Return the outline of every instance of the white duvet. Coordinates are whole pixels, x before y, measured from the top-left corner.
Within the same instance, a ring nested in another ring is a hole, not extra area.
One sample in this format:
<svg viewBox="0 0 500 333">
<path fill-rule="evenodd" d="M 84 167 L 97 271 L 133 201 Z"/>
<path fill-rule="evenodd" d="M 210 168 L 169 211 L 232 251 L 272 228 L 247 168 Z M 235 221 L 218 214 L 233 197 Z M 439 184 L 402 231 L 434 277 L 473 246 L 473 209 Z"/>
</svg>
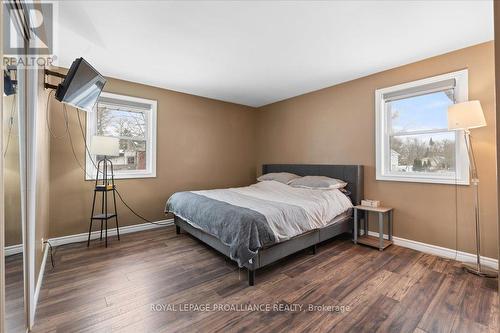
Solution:
<svg viewBox="0 0 500 333">
<path fill-rule="evenodd" d="M 222 201 L 232 205 L 251 209 L 264 215 L 273 233 L 278 241 L 283 241 L 307 231 L 323 227 L 332 222 L 334 218 L 350 209 L 352 204 L 348 197 L 338 189 L 324 190 L 314 190 L 302 188 L 297 188 L 275 181 L 264 181 L 247 187 L 214 190 L 196 191 L 192 192 L 216 200 Z"/>
</svg>

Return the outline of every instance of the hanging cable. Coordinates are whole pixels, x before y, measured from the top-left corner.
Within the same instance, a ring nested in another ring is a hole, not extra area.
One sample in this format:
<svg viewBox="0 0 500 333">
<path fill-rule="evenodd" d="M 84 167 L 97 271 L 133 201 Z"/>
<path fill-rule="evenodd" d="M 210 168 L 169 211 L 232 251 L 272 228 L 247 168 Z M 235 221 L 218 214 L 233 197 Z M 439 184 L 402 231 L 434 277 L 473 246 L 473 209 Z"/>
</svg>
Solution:
<svg viewBox="0 0 500 333">
<path fill-rule="evenodd" d="M 154 222 L 147 219 L 142 216 L 133 210 L 124 200 L 121 195 L 119 191 L 115 188 L 115 190 L 118 195 L 118 196 L 121 201 L 134 215 L 143 220 L 146 222 L 157 225 L 168 225 L 171 223 L 164 223 Z"/>
<path fill-rule="evenodd" d="M 102 171 L 98 169 L 96 164 L 93 158 L 87 143 L 85 132 L 80 116 L 80 111 L 81 110 L 77 109 L 77 116 L 79 124 L 80 129 L 85 147 L 85 149 L 91 162 L 98 172 L 103 173 Z M 139 214 L 128 205 L 123 198 L 117 189 L 115 187 L 115 190 L 117 193 L 121 201 L 134 215 L 148 223 L 159 225 L 168 225 L 168 223 L 162 223 L 154 222 L 146 218 Z"/>
<path fill-rule="evenodd" d="M 16 94 L 14 94 L 12 108 L 11 106 L 10 120 L 8 132 L 8 137 L 7 135 L 5 150 L 3 154 L 4 158 L 5 158 L 9 147 L 12 130 L 14 122 L 14 115 L 16 103 Z"/>
<path fill-rule="evenodd" d="M 87 144 L 87 140 L 86 136 L 80 117 L 80 111 L 77 107 L 77 116 L 81 133 L 82 134 L 83 142 L 85 147 L 86 153 L 87 153 L 90 160 L 96 170 L 102 174 L 103 174 L 103 171 L 99 170 L 97 167 L 97 165 L 93 159 L 89 148 Z"/>
<path fill-rule="evenodd" d="M 46 124 L 51 136 L 56 139 L 62 139 L 68 136 L 69 129 L 68 128 L 68 123 L 65 119 L 64 125 L 65 123 L 65 129 L 63 134 L 58 136 L 59 135 L 54 134 L 54 133 L 50 125 L 49 116 L 49 104 L 51 97 L 52 93 L 54 93 L 54 89 L 52 89 L 49 93 L 47 98 L 46 109 Z M 61 109 L 63 113 L 63 116 L 66 120 L 66 116 L 64 114 L 64 103 Z"/>
<path fill-rule="evenodd" d="M 456 167 L 455 168 L 455 192 L 454 190 L 455 198 L 455 256 L 454 260 L 458 260 L 458 177 Z M 457 162 L 457 152 L 455 149 L 454 154 L 455 165 Z M 457 102 L 454 96 L 453 99 L 453 103 L 457 103 Z"/>
<path fill-rule="evenodd" d="M 69 126 L 69 118 L 66 106 L 64 103 L 62 105 L 65 128 L 65 132 L 64 136 L 55 136 L 51 130 L 48 120 L 47 120 L 47 125 L 52 136 L 58 138 L 63 138 L 66 136 L 68 136 L 72 154 L 80 169 L 86 174 L 88 178 L 93 178 L 87 171 L 78 158 Z M 89 148 L 87 144 L 86 137 L 82 122 L 80 116 L 79 111 L 81 110 L 77 109 L 77 116 L 81 133 L 86 152 L 91 162 L 98 172 L 103 173 L 101 170 L 98 170 L 97 165 L 93 159 Z M 168 225 L 171 223 L 160 223 L 152 221 L 144 217 L 138 213 L 133 209 L 126 202 L 115 187 L 116 194 L 117 193 L 120 200 L 128 210 L 134 214 L 135 216 L 148 223 L 156 225 Z M 49 101 L 52 91 L 49 94 L 47 102 L 47 119 L 48 119 L 48 113 Z"/>
<path fill-rule="evenodd" d="M 63 104 L 64 113 L 66 125 L 68 128 L 68 135 L 71 148 L 71 150 L 75 159 L 75 160 L 80 168 L 81 169 L 82 169 L 87 176 L 88 178 L 92 178 L 91 175 L 88 174 L 85 168 L 81 163 L 78 158 L 75 150 L 71 134 L 71 132 L 69 129 L 69 124 L 66 106 L 67 105 Z"/>
<path fill-rule="evenodd" d="M 136 216 L 142 220 L 149 223 L 157 225 L 168 225 L 168 223 L 162 223 L 154 222 L 146 218 L 139 214 L 127 204 L 121 195 L 119 191 L 115 188 L 116 193 L 117 193 L 120 200 L 125 206 L 127 208 Z M 86 152 L 89 154 L 89 158 L 94 166 L 95 166 L 97 170 L 97 166 L 91 155 L 86 141 L 86 137 L 84 134 L 83 126 L 81 122 L 79 115 L 79 111 L 77 108 L 77 114 L 81 132 L 83 139 Z M 79 161 L 76 155 L 70 131 L 68 131 L 69 135 L 69 139 L 71 146 L 73 155 L 79 166 L 85 173 L 89 178 L 92 178 L 86 171 L 85 169 Z M 64 105 L 65 114 L 67 115 L 67 111 Z"/>
<path fill-rule="evenodd" d="M 455 256 L 454 260 L 458 260 L 458 225 L 458 181 L 457 170 L 455 170 L 455 192 L 454 190 L 455 198 L 455 249 Z M 455 161 L 457 161 L 456 154 L 456 150 L 455 153 Z"/>
</svg>

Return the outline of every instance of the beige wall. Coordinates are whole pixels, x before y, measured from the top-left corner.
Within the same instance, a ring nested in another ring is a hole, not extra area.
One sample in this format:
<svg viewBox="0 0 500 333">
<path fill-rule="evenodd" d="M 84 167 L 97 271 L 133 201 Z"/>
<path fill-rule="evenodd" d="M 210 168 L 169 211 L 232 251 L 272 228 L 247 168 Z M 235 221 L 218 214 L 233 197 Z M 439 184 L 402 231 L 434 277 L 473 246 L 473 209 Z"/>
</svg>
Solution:
<svg viewBox="0 0 500 333">
<path fill-rule="evenodd" d="M 304 163 L 365 164 L 365 197 L 381 200 L 386 205 L 395 207 L 395 236 L 440 246 L 474 252 L 472 195 L 470 186 L 463 186 L 375 181 L 375 156 L 374 91 L 377 89 L 465 68 L 469 68 L 469 99 L 480 99 L 489 126 L 473 131 L 481 181 L 480 185 L 483 255 L 497 258 L 496 163 L 494 96 L 494 65 L 493 42 L 489 42 L 383 72 L 256 109 L 110 78 L 104 91 L 158 100 L 157 178 L 128 180 L 118 180 L 117 186 L 128 202 L 140 213 L 152 220 L 162 220 L 164 203 L 171 193 L 181 190 L 247 185 L 253 182 L 263 163 Z M 54 237 L 87 232 L 92 198 L 92 183 L 84 180 L 84 174 L 73 159 L 68 139 L 50 139 L 50 237 Z M 78 157 L 83 165 L 84 148 L 76 117 L 76 110 L 68 108 L 70 128 Z M 50 101 L 51 123 L 56 134 L 62 134 L 64 127 L 60 102 Z M 142 223 L 119 203 L 120 225 Z"/>
<path fill-rule="evenodd" d="M 495 123 L 494 100 L 494 56 L 493 41 L 478 45 L 341 84 L 263 107 L 258 111 L 257 130 L 257 169 L 264 163 L 304 163 L 365 164 L 365 197 L 381 200 L 384 204 L 395 208 L 394 236 L 450 248 L 456 248 L 455 235 L 458 231 L 458 249 L 474 253 L 474 221 L 472 213 L 472 195 L 470 186 L 462 186 L 381 181 L 375 181 L 375 122 L 374 93 L 376 89 L 462 69 L 469 68 L 469 100 L 481 100 L 488 126 L 472 132 L 478 161 L 479 175 L 482 181 L 480 185 L 483 255 L 497 258 L 497 217 Z"/>
<path fill-rule="evenodd" d="M 255 111 L 249 107 L 208 99 L 115 79 L 108 79 L 104 91 L 150 99 L 158 100 L 157 153 L 157 178 L 118 180 L 117 187 L 129 204 L 142 215 L 151 220 L 160 220 L 165 218 L 163 211 L 166 200 L 174 191 L 247 185 L 255 181 Z M 93 182 L 84 181 L 84 174 L 77 164 L 72 154 L 68 138 L 62 140 L 51 138 L 50 147 L 50 237 L 55 237 L 87 232 L 92 201 Z M 76 115 L 76 110 L 68 107 L 69 125 L 79 160 L 83 165 L 84 157 L 84 147 Z M 57 136 L 64 132 L 61 104 L 53 99 L 50 106 L 50 121 Z M 133 216 L 119 201 L 118 206 L 119 221 L 121 226 L 135 224 L 144 222 Z"/>
<path fill-rule="evenodd" d="M 39 271 L 43 255 L 44 245 L 42 241 L 49 238 L 49 195 L 51 186 L 50 181 L 50 134 L 46 125 L 46 104 L 49 91 L 44 88 L 44 79 L 43 70 L 38 70 L 38 94 L 36 114 L 37 121 L 36 126 L 37 158 L 36 181 L 36 203 L 35 248 L 35 277 L 38 278 Z"/>
<path fill-rule="evenodd" d="M 4 143 L 2 151 L 4 155 L 4 195 L 5 233 L 5 246 L 17 245 L 22 243 L 21 199 L 20 184 L 19 146 L 18 123 L 18 113 L 17 102 L 16 95 L 3 96 L 3 106 L 5 111 L 3 114 L 3 137 Z M 12 125 L 10 119 L 12 114 L 13 120 Z"/>
</svg>

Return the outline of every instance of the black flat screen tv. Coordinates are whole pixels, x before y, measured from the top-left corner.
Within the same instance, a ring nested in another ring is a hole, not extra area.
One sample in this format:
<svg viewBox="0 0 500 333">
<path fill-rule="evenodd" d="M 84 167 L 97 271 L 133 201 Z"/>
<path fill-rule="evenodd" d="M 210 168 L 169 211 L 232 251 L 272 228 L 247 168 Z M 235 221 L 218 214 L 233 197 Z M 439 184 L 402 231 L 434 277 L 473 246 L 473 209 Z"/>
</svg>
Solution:
<svg viewBox="0 0 500 333">
<path fill-rule="evenodd" d="M 103 76 L 98 72 L 83 58 L 77 58 L 72 64 L 63 82 L 59 84 L 55 94 L 56 99 L 74 107 L 88 112 L 92 112 L 106 82 Z"/>
</svg>

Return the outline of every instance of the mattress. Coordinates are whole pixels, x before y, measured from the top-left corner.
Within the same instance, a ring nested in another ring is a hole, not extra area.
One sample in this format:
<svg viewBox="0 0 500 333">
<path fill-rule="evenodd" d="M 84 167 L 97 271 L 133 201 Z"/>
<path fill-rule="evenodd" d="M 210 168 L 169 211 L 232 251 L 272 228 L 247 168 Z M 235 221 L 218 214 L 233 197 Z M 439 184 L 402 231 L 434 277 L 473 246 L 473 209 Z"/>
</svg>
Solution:
<svg viewBox="0 0 500 333">
<path fill-rule="evenodd" d="M 186 192 L 178 192 L 171 196 L 167 202 L 165 210 L 178 216 L 193 226 L 215 237 L 230 248 L 230 257 L 241 266 L 255 256 L 260 248 L 269 246 L 289 239 L 312 230 L 322 228 L 343 219 L 349 213 L 352 206 L 350 199 L 339 190 L 315 190 L 300 188 L 296 188 L 274 181 L 265 181 L 246 187 Z"/>
</svg>

